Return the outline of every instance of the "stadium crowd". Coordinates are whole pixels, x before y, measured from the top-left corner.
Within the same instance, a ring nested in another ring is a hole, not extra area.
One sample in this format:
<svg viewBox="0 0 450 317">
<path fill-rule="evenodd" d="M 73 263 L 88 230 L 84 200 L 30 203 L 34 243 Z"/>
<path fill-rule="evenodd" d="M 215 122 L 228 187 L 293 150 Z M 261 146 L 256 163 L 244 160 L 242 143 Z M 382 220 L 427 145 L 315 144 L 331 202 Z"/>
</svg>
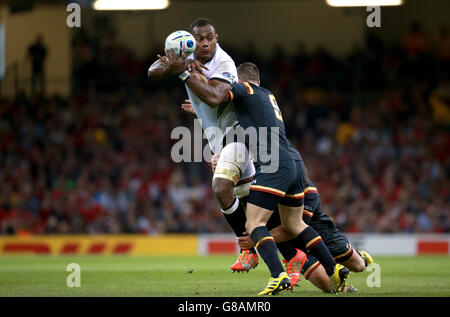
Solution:
<svg viewBox="0 0 450 317">
<path fill-rule="evenodd" d="M 81 33 L 73 39 L 73 93 L 71 97 L 20 94 L 13 100 L 2 100 L 0 111 L 0 234 L 25 233 L 106 233 L 229 232 L 228 227 L 210 191 L 211 170 L 207 163 L 174 163 L 171 158 L 171 147 L 177 141 L 170 138 L 171 131 L 178 126 L 193 127 L 193 116 L 180 110 L 180 106 L 186 95 L 183 85 L 177 80 L 150 81 L 146 77 L 146 69 L 155 59 L 158 48 L 142 61 L 117 43 L 113 35 L 96 42 Z M 389 47 L 373 34 L 368 34 L 365 47 L 356 47 L 348 56 L 336 58 L 320 47 L 311 54 L 300 43 L 296 54 L 287 55 L 281 46 L 276 46 L 270 59 L 258 56 L 252 46 L 241 49 L 220 43 L 238 63 L 251 60 L 262 69 L 262 84 L 274 93 L 281 108 L 290 140 L 298 148 L 321 195 L 324 211 L 333 217 L 340 230 L 346 232 L 450 232 L 450 102 L 450 37 L 444 26 L 436 37 L 429 36 L 416 23 L 395 46 Z"/>
</svg>

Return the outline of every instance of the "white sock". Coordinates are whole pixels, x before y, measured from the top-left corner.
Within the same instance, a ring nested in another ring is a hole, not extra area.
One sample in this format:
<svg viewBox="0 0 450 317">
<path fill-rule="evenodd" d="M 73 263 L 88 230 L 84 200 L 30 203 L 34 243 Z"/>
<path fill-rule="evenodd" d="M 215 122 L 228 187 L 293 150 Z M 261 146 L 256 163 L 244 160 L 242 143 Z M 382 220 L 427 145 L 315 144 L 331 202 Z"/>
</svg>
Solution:
<svg viewBox="0 0 450 317">
<path fill-rule="evenodd" d="M 239 205 L 239 198 L 236 197 L 234 201 L 234 202 L 231 207 L 225 210 L 221 209 L 221 210 L 223 213 L 228 215 L 233 213 L 234 211 L 238 209 Z"/>
</svg>

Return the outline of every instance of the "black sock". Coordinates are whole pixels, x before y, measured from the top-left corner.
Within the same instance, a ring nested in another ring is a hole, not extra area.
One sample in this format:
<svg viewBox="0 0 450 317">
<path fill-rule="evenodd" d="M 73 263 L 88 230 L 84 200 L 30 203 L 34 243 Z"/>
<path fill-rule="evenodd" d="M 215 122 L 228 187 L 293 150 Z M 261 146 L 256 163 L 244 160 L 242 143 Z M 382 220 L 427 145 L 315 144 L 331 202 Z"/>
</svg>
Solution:
<svg viewBox="0 0 450 317">
<path fill-rule="evenodd" d="M 241 237 L 245 235 L 242 233 L 246 230 L 245 226 L 246 220 L 245 210 L 243 204 L 240 203 L 238 198 L 236 197 L 230 207 L 222 211 L 227 222 L 230 226 L 237 237 Z M 255 254 L 256 254 L 255 248 L 251 248 L 250 251 Z"/>
<path fill-rule="evenodd" d="M 270 271 L 272 277 L 277 278 L 284 270 L 281 261 L 280 261 L 276 244 L 273 238 L 268 230 L 265 226 L 261 226 L 254 229 L 250 235 L 252 241 L 259 254 L 263 259 Z"/>
<path fill-rule="evenodd" d="M 288 261 L 290 261 L 297 253 L 297 251 L 293 245 L 288 241 L 285 242 L 277 243 L 277 247 L 280 252 L 285 260 Z"/>
<path fill-rule="evenodd" d="M 301 232 L 297 237 L 290 241 L 298 248 L 308 250 L 312 255 L 316 257 L 325 269 L 328 275 L 331 276 L 334 272 L 336 263 L 333 258 L 329 250 L 326 246 L 321 237 L 312 227 L 309 226 Z"/>
</svg>

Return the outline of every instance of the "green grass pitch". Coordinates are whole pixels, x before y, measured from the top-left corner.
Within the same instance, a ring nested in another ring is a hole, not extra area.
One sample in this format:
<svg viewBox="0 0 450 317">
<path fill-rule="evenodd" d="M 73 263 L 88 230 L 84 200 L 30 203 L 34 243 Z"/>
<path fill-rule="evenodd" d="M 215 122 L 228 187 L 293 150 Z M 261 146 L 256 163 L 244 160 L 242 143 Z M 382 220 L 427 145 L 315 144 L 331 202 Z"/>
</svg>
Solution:
<svg viewBox="0 0 450 317">
<path fill-rule="evenodd" d="M 268 270 L 264 263 L 260 263 L 258 267 L 249 273 L 233 274 L 229 268 L 237 256 L 175 256 L 171 257 L 145 256 L 79 256 L 75 257 L 63 256 L 2 256 L 0 260 L 0 297 L 38 296 L 63 297 L 117 296 L 142 297 L 253 297 L 266 286 L 269 276 Z M 358 289 L 358 293 L 341 295 L 346 296 L 418 297 L 450 297 L 450 256 L 417 256 L 415 257 L 375 257 L 375 262 L 381 266 L 381 287 L 368 287 L 366 281 L 371 272 L 352 273 L 348 282 Z M 322 293 L 302 277 L 301 284 L 292 291 L 282 292 L 277 297 L 298 297 L 337 296 Z M 78 263 L 81 268 L 81 287 L 68 288 L 66 280 L 70 273 L 65 270 L 70 263 Z"/>
</svg>

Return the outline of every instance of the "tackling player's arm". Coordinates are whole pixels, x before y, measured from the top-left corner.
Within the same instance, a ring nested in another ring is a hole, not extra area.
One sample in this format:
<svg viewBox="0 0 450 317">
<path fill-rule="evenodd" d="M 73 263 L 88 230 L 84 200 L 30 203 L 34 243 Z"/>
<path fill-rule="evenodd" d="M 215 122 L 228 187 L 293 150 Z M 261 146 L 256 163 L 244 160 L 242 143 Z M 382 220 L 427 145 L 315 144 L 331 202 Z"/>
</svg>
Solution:
<svg viewBox="0 0 450 317">
<path fill-rule="evenodd" d="M 216 107 L 228 100 L 229 91 L 231 90 L 231 83 L 224 79 L 212 78 L 206 82 L 199 76 L 194 76 L 191 74 L 184 82 L 192 91 L 196 96 L 204 102 L 212 107 Z M 170 50 L 166 50 L 166 56 L 159 59 L 168 64 L 168 68 L 170 73 L 178 75 L 190 70 L 186 68 L 185 61 L 185 56 L 178 57 Z M 199 67 L 197 64 L 197 72 Z M 200 62 L 199 65 L 203 65 Z"/>
<path fill-rule="evenodd" d="M 207 104 L 214 108 L 227 101 L 228 99 L 228 93 L 231 87 L 229 83 L 214 79 L 210 79 L 207 83 L 203 81 L 198 77 L 192 75 L 185 83 L 192 91 L 197 97 Z"/>
<path fill-rule="evenodd" d="M 216 107 L 220 105 L 229 101 L 235 100 L 252 94 L 251 88 L 248 83 L 233 83 L 232 85 L 224 81 L 215 79 L 210 79 L 207 85 L 198 78 L 191 78 L 195 76 L 191 76 L 191 77 L 186 83 L 197 96 L 203 101 L 212 107 Z M 208 88 L 207 86 L 212 87 L 214 88 Z"/>
</svg>

